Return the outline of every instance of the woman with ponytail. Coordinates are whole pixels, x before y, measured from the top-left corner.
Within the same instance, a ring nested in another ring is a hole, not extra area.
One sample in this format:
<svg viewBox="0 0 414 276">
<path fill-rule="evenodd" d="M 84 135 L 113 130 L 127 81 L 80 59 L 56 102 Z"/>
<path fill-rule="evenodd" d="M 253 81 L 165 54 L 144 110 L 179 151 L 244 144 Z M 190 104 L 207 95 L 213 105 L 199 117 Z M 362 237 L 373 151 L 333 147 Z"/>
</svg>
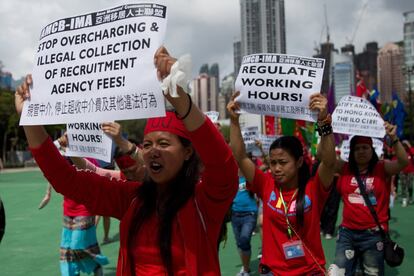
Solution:
<svg viewBox="0 0 414 276">
<path fill-rule="evenodd" d="M 331 124 L 331 118 L 327 111 L 327 99 L 318 93 L 310 96 L 310 109 L 319 111 L 317 124 L 321 140 L 318 146 L 318 155 L 321 161 L 315 176 L 311 178 L 309 166 L 305 161 L 302 143 L 295 136 L 287 136 L 281 137 L 274 141 L 269 150 L 270 173 L 264 173 L 255 167 L 252 161 L 247 157 L 239 123 L 239 105 L 234 100 L 238 93 L 237 91 L 233 96 L 227 107 L 231 117 L 230 132 L 230 142 L 233 153 L 247 182 L 247 188 L 258 195 L 263 201 L 263 220 L 262 257 L 260 267 L 260 275 L 325 275 L 325 259 L 320 238 L 320 215 L 330 190 L 330 186 L 332 182 L 336 156 Z"/>
</svg>

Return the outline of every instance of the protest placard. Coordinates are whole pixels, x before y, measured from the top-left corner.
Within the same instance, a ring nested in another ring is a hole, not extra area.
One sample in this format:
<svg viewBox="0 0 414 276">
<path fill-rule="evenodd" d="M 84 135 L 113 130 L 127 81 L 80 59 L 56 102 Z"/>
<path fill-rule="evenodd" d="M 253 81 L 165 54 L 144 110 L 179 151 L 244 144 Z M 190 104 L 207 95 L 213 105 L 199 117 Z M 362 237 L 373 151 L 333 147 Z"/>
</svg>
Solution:
<svg viewBox="0 0 414 276">
<path fill-rule="evenodd" d="M 276 139 L 280 137 L 281 136 L 274 135 L 270 135 L 258 134 L 257 139 L 257 140 L 261 141 L 263 150 L 265 154 L 269 155 L 269 149 L 271 145 Z M 261 151 L 256 147 L 252 153 L 253 156 L 256 156 L 261 157 L 262 155 Z"/>
<path fill-rule="evenodd" d="M 316 121 L 317 117 L 317 113 L 309 110 L 309 98 L 311 94 L 320 92 L 323 74 L 325 60 L 321 59 L 279 54 L 267 54 L 263 53 L 250 55 L 243 57 L 239 73 L 235 84 L 236 90 L 240 91 L 240 95 L 235 99 L 240 105 L 242 112 L 276 116 L 284 118 L 300 119 L 308 121 Z"/>
<path fill-rule="evenodd" d="M 373 105 L 366 99 L 354 96 L 343 96 L 337 105 L 332 115 L 332 122 L 333 132 L 336 133 L 382 138 L 385 136 L 385 132 L 384 121 Z"/>
<path fill-rule="evenodd" d="M 352 136 L 348 138 L 350 139 L 344 140 L 343 139 L 342 144 L 340 150 L 340 158 L 343 160 L 348 162 L 349 155 L 350 149 L 350 142 L 352 138 Z M 383 156 L 383 141 L 379 139 L 375 138 L 372 138 L 373 142 L 373 146 L 376 153 L 379 158 L 382 154 Z"/>
<path fill-rule="evenodd" d="M 249 126 L 251 127 L 246 127 L 241 130 L 241 132 L 243 139 L 244 145 L 245 143 L 246 152 L 253 152 L 258 149 L 255 143 L 255 139 L 256 140 L 258 136 L 259 130 L 257 126 Z"/>
<path fill-rule="evenodd" d="M 215 111 L 208 111 L 203 113 L 205 114 L 205 115 L 209 117 L 209 118 L 213 123 L 217 123 L 219 116 L 219 112 Z"/>
<path fill-rule="evenodd" d="M 101 160 L 107 162 L 111 162 L 112 144 L 112 139 L 108 136 L 102 131 L 100 123 L 68 123 L 67 126 L 67 130 L 68 146 L 66 150 L 66 156 L 89 157 Z"/>
<path fill-rule="evenodd" d="M 155 117 L 165 115 L 165 104 L 153 61 L 154 53 L 163 42 L 166 30 L 167 7 L 152 1 L 139 2 L 136 4 L 124 5 L 113 8 L 58 20 L 49 24 L 41 31 L 35 59 L 35 66 L 33 72 L 33 86 L 31 90 L 31 99 L 25 102 L 20 122 L 21 125 L 55 124 L 86 121 L 107 121 Z"/>
</svg>

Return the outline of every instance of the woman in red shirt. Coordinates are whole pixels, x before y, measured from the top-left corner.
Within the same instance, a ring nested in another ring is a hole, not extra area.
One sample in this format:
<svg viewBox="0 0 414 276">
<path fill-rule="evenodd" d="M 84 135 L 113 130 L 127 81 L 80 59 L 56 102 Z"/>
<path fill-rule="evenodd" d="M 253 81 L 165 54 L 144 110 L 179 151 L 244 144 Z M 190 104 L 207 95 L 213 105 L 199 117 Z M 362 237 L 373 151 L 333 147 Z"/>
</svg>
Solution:
<svg viewBox="0 0 414 276">
<path fill-rule="evenodd" d="M 220 270 L 217 251 L 217 243 L 222 221 L 238 189 L 237 165 L 223 137 L 209 119 L 192 103 L 191 98 L 182 88 L 177 86 L 178 97 L 174 98 L 170 94 L 164 95 L 175 109 L 177 114 L 168 111 L 166 117 L 148 119 L 144 134 L 142 154 L 146 170 L 146 178 L 142 183 L 112 179 L 98 175 L 90 171 L 76 170 L 57 151 L 43 126 L 24 126 L 25 133 L 34 158 L 48 180 L 57 191 L 83 204 L 93 213 L 105 216 L 111 216 L 120 219 L 120 246 L 117 270 L 117 275 L 169 275 L 190 276 L 207 275 L 220 275 Z M 165 48 L 161 47 L 155 54 L 155 62 L 158 76 L 162 79 L 169 75 L 171 67 L 176 60 L 169 55 Z M 25 83 L 17 89 L 15 99 L 17 113 L 21 113 L 24 100 L 30 96 L 29 87 L 32 81 L 29 76 Z"/>
<path fill-rule="evenodd" d="M 408 159 L 404 149 L 396 134 L 396 127 L 386 122 L 385 127 L 386 133 L 391 139 L 391 143 L 396 155 L 396 160 L 380 160 L 374 150 L 371 137 L 354 136 L 350 142 L 349 162 L 345 162 L 341 160 L 337 160 L 337 171 L 341 176 L 337 183 L 337 190 L 341 195 L 344 203 L 343 212 L 343 220 L 340 227 L 336 247 L 335 262 L 330 268 L 330 275 L 354 275 L 359 260 L 364 275 L 384 275 L 384 262 L 383 241 L 378 227 L 360 191 L 359 185 L 356 177 L 359 176 L 363 184 L 369 199 L 376 212 L 379 221 L 384 231 L 388 232 L 389 208 L 391 185 L 387 179 L 393 175 L 398 174 L 408 163 Z"/>
<path fill-rule="evenodd" d="M 301 142 L 295 136 L 284 136 L 274 141 L 269 150 L 269 160 L 271 173 L 262 173 L 247 156 L 241 133 L 239 122 L 239 115 L 235 112 L 240 108 L 234 100 L 237 92 L 227 106 L 231 118 L 230 131 L 231 148 L 240 168 L 248 183 L 248 189 L 257 194 L 263 200 L 263 219 L 262 256 L 260 268 L 261 275 L 325 275 L 325 259 L 320 238 L 320 215 L 329 193 L 332 180 L 336 157 L 330 117 L 327 111 L 327 99 L 320 94 L 313 94 L 310 98 L 310 109 L 319 111 L 318 118 L 318 126 L 320 130 L 321 140 L 318 146 L 318 154 L 321 160 L 316 176 L 311 179 L 309 166 L 304 160 L 304 154 Z"/>
</svg>

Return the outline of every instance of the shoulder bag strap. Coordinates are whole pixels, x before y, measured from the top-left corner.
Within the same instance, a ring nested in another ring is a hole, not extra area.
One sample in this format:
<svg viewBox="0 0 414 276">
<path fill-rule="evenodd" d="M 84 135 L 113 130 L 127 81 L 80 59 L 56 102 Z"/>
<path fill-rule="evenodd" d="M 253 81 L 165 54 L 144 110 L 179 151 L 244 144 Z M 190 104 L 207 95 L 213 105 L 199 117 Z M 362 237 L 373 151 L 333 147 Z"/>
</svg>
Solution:
<svg viewBox="0 0 414 276">
<path fill-rule="evenodd" d="M 356 180 L 357 180 L 360 191 L 360 193 L 363 197 L 366 204 L 370 211 L 370 212 L 374 219 L 376 223 L 379 228 L 380 233 L 383 239 L 387 238 L 385 237 L 387 236 L 380 223 L 376 212 L 369 198 L 365 188 L 365 185 L 359 175 L 355 175 Z"/>
</svg>

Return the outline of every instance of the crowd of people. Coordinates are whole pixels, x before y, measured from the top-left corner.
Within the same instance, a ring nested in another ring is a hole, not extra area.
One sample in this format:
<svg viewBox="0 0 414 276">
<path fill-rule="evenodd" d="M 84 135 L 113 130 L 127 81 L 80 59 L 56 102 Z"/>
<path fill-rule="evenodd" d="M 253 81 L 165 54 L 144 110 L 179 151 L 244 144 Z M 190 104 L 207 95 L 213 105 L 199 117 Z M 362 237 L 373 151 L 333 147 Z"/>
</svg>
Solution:
<svg viewBox="0 0 414 276">
<path fill-rule="evenodd" d="M 228 144 L 219 130 L 201 111 L 181 87 L 177 86 L 178 97 L 173 97 L 168 93 L 163 94 L 175 111 L 167 111 L 165 117 L 147 119 L 142 144 L 136 145 L 122 137 L 119 124 L 103 123 L 103 129 L 119 147 L 115 159 L 120 171 L 99 168 L 93 161 L 81 158 L 64 158 L 57 148 L 68 144 L 64 135 L 54 144 L 43 126 L 23 126 L 28 144 L 37 163 L 53 189 L 64 196 L 64 225 L 61 244 L 61 259 L 62 275 L 79 275 L 84 272 L 102 276 L 102 266 L 108 262 L 100 252 L 96 236 L 96 216 L 112 217 L 120 220 L 120 244 L 117 275 L 221 275 L 217 246 L 223 232 L 223 223 L 230 210 L 230 220 L 242 266 L 237 275 L 246 276 L 251 274 L 251 237 L 258 223 L 261 229 L 262 246 L 259 275 L 354 275 L 358 271 L 364 275 L 384 275 L 384 255 L 380 230 L 389 231 L 389 205 L 393 191 L 391 183 L 399 176 L 403 193 L 403 206 L 412 202 L 413 162 L 413 149 L 407 142 L 401 143 L 396 134 L 396 126 L 385 123 L 386 135 L 394 154 L 394 159 L 385 159 L 376 155 L 371 137 L 354 136 L 351 140 L 349 159 L 346 163 L 337 156 L 332 127 L 332 119 L 327 108 L 327 99 L 318 92 L 309 97 L 309 108 L 318 114 L 316 125 L 320 137 L 315 164 L 310 164 L 301 141 L 296 136 L 282 136 L 274 141 L 259 165 L 246 150 L 239 121 L 239 105 L 235 100 L 239 92 L 234 93 L 227 106 L 230 117 L 230 140 Z M 334 236 L 336 217 L 340 197 L 343 202 L 342 221 L 339 228 L 334 264 L 327 269 L 320 233 Z M 168 76 L 176 59 L 170 56 L 166 49 L 161 47 L 154 56 L 157 75 L 161 80 Z M 30 87 L 33 81 L 29 75 L 15 93 L 16 110 L 20 115 L 24 101 L 30 97 Z M 327 202 L 334 206 L 334 222 L 324 222 L 322 214 L 333 210 L 324 208 Z M 365 191 L 377 214 L 380 225 L 376 223 L 363 196 Z M 41 207 L 51 198 L 49 187 Z"/>
</svg>

